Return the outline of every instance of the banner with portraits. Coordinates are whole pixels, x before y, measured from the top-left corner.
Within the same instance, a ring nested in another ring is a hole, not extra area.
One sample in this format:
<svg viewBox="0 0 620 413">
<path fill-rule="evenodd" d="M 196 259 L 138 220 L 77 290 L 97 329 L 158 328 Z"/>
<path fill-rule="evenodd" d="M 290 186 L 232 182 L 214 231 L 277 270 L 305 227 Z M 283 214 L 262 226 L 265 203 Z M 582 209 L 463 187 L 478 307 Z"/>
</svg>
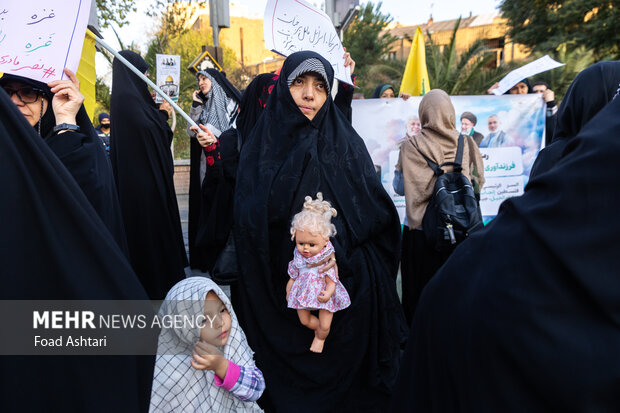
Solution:
<svg viewBox="0 0 620 413">
<path fill-rule="evenodd" d="M 501 202 L 510 197 L 522 195 L 528 180 L 531 168 L 544 140 L 545 120 L 545 106 L 540 94 L 529 94 L 528 95 L 476 96 L 456 96 L 450 97 L 455 109 L 457 130 L 471 135 L 478 144 L 483 158 L 485 182 L 481 192 L 481 208 L 484 220 L 489 222 L 497 213 Z M 405 216 L 405 197 L 397 194 L 393 189 L 394 168 L 398 160 L 399 148 L 403 140 L 418 133 L 421 127 L 418 115 L 418 107 L 422 97 L 412 97 L 405 101 L 399 98 L 354 100 L 352 104 L 353 112 L 353 126 L 365 142 L 385 189 L 391 196 L 398 210 L 402 223 Z"/>
</svg>

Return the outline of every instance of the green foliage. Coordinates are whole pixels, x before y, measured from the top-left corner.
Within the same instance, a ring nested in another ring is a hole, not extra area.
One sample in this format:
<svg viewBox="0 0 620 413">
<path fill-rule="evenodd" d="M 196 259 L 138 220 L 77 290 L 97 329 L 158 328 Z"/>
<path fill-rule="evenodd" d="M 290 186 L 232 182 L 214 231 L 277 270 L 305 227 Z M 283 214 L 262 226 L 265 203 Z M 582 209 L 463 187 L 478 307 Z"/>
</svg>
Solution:
<svg viewBox="0 0 620 413">
<path fill-rule="evenodd" d="M 95 110 L 93 116 L 93 123 L 96 127 L 98 124 L 98 114 L 102 112 L 110 113 L 110 97 L 111 91 L 108 86 L 101 78 L 97 77 L 95 85 L 96 105 Z"/>
<path fill-rule="evenodd" d="M 122 26 L 129 22 L 125 19 L 129 13 L 136 10 L 135 4 L 135 0 L 97 0 L 96 2 L 99 13 L 99 19 L 101 27 L 106 28 L 112 23 Z"/>
<path fill-rule="evenodd" d="M 380 10 L 382 3 L 380 2 L 375 5 L 370 1 L 363 6 L 353 22 L 344 33 L 343 44 L 356 62 L 355 73 L 359 76 L 357 84 L 367 97 L 377 83 L 388 83 L 387 80 L 392 81 L 392 69 L 396 64 L 387 60 L 387 56 L 392 42 L 396 40 L 386 29 L 392 18 L 389 14 L 383 14 Z M 369 73 L 380 74 L 382 79 L 386 82 L 377 82 L 375 78 L 370 78 Z M 386 69 L 389 73 L 382 74 L 381 68 Z M 403 76 L 401 71 L 398 76 Z"/>
<path fill-rule="evenodd" d="M 553 1 L 533 0 L 502 0 L 501 9 L 503 16 L 509 20 L 510 36 L 517 42 L 523 44 L 535 51 L 546 52 L 552 52 L 561 44 L 565 44 L 569 53 L 582 47 L 592 51 L 596 60 L 620 58 L 620 30 L 618 30 L 620 19 L 620 9 L 616 0 L 557 0 Z"/>
<path fill-rule="evenodd" d="M 427 68 L 431 87 L 445 90 L 449 95 L 470 94 L 482 94 L 507 71 L 504 67 L 497 69 L 487 69 L 488 64 L 495 58 L 494 54 L 488 52 L 483 39 L 477 40 L 464 52 L 457 56 L 456 45 L 456 37 L 461 19 L 459 18 L 455 24 L 449 45 L 442 47 L 433 42 L 432 35 L 427 32 L 428 41 L 426 45 Z"/>
<path fill-rule="evenodd" d="M 384 59 L 368 66 L 364 74 L 360 76 L 359 80 L 357 84 L 360 88 L 361 93 L 363 93 L 365 97 L 369 98 L 378 84 L 391 84 L 394 88 L 394 92 L 397 94 L 399 90 L 406 64 L 406 60 L 390 60 Z"/>
<path fill-rule="evenodd" d="M 389 51 L 391 43 L 397 39 L 384 30 L 393 18 L 388 14 L 382 14 L 380 10 L 382 3 L 380 2 L 375 6 L 372 2 L 368 2 L 361 10 L 344 34 L 343 43 L 352 56 L 355 56 L 356 66 L 365 67 L 369 66 L 374 63 L 377 59 L 383 59 Z"/>
<path fill-rule="evenodd" d="M 184 9 L 172 7 L 168 13 L 164 13 L 161 17 L 161 28 L 151 40 L 144 58 L 151 69 L 149 76 L 155 82 L 155 64 L 156 54 L 172 54 L 181 56 L 181 74 L 178 105 L 188 114 L 192 103 L 192 92 L 197 89 L 197 82 L 194 74 L 185 69 L 202 51 L 202 45 L 212 45 L 212 35 L 210 27 L 199 30 L 187 30 L 177 23 L 186 17 Z M 174 150 L 175 158 L 180 159 L 189 158 L 189 137 L 186 132 L 187 123 L 184 118 L 177 114 L 177 121 L 174 133 Z M 232 49 L 222 46 L 224 51 L 223 68 L 227 71 L 235 71 L 239 65 L 236 60 L 235 54 Z"/>
<path fill-rule="evenodd" d="M 566 44 L 561 44 L 555 50 L 548 52 L 537 51 L 533 54 L 532 59 L 538 58 L 548 54 L 554 59 L 566 64 L 559 68 L 544 72 L 534 77 L 533 82 L 539 80 L 545 81 L 553 90 L 555 94 L 555 99 L 557 103 L 562 99 L 568 88 L 578 73 L 596 62 L 595 61 L 593 50 L 588 50 L 583 46 L 573 49 L 569 49 Z"/>
</svg>

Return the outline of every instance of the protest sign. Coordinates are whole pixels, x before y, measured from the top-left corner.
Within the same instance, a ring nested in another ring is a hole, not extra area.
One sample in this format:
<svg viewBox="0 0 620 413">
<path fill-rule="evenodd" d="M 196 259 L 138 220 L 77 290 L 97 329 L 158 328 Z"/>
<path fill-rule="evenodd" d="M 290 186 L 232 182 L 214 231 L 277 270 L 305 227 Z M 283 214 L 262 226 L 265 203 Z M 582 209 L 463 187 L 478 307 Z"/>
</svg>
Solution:
<svg viewBox="0 0 620 413">
<path fill-rule="evenodd" d="M 353 84 L 349 67 L 344 66 L 344 49 L 330 18 L 324 13 L 303 0 L 269 0 L 266 7 L 264 17 L 264 31 L 265 47 L 279 54 L 286 56 L 298 51 L 312 50 L 318 53 L 332 64 L 335 78 L 349 84 Z"/>
<path fill-rule="evenodd" d="M 91 6 L 91 0 L 30 0 L 26 3 L 22 0 L 3 0 L 0 6 L 0 72 L 22 76 L 46 83 L 54 80 L 67 78 L 63 71 L 66 66 L 75 73 L 78 68 Z"/>
<path fill-rule="evenodd" d="M 452 96 L 451 100 L 455 108 L 457 123 L 456 128 L 460 129 L 460 114 L 466 111 L 474 113 L 479 120 L 473 129 L 487 137 L 490 132 L 488 126 L 489 117 L 498 122 L 494 133 L 499 134 L 503 132 L 505 136 L 499 148 L 480 148 L 485 168 L 485 184 L 481 192 L 481 207 L 485 221 L 492 219 L 497 213 L 499 206 L 504 199 L 522 194 L 534 161 L 541 147 L 545 123 L 545 107 L 541 96 L 536 94 L 522 95 L 490 96 Z M 403 223 L 405 215 L 405 198 L 395 193 L 393 186 L 394 168 L 398 160 L 400 145 L 406 137 L 408 123 L 413 126 L 418 117 L 418 107 L 422 97 L 412 97 L 405 101 L 401 99 L 376 99 L 354 100 L 352 104 L 353 112 L 353 126 L 364 141 L 379 174 L 384 187 L 393 200 Z"/>
<path fill-rule="evenodd" d="M 165 92 L 170 98 L 176 102 L 178 101 L 180 80 L 180 67 L 181 61 L 179 55 L 174 55 L 156 54 L 156 76 L 157 84 L 163 92 Z M 156 103 L 160 103 L 163 102 L 163 98 L 158 94 L 156 98 Z"/>
<path fill-rule="evenodd" d="M 555 61 L 547 55 L 532 62 L 510 72 L 499 82 L 499 86 L 495 89 L 492 90 L 495 95 L 502 95 L 522 80 L 542 72 L 563 66 L 565 64 Z"/>
</svg>

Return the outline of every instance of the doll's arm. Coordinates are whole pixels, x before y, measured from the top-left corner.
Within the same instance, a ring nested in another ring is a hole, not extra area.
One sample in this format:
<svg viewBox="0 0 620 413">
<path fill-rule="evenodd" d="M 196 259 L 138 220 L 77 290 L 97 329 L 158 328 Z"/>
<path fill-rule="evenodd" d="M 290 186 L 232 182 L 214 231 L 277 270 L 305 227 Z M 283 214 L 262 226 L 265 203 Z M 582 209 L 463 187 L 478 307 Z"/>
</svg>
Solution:
<svg viewBox="0 0 620 413">
<path fill-rule="evenodd" d="M 319 302 L 324 303 L 328 301 L 332 296 L 334 293 L 336 289 L 336 285 L 334 281 L 328 276 L 326 274 L 325 279 L 326 286 L 325 290 L 322 290 L 317 298 Z"/>
<path fill-rule="evenodd" d="M 286 288 L 286 300 L 288 301 L 289 296 L 290 292 L 291 289 L 294 282 L 294 281 L 291 277 L 287 283 Z"/>
</svg>

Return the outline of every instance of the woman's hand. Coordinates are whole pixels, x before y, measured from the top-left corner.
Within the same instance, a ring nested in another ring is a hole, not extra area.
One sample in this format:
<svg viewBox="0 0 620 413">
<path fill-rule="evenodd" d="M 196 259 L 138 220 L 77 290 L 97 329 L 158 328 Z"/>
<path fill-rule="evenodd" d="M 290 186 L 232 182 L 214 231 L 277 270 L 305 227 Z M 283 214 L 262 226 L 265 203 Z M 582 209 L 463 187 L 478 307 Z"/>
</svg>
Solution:
<svg viewBox="0 0 620 413">
<path fill-rule="evenodd" d="M 80 82 L 72 71 L 65 67 L 64 72 L 70 80 L 58 80 L 47 83 L 54 95 L 52 102 L 52 107 L 56 121 L 56 126 L 63 123 L 76 124 L 76 115 L 84 101 L 84 97 L 80 91 Z"/>
<path fill-rule="evenodd" d="M 493 90 L 499 87 L 499 83 L 497 81 L 495 84 L 490 87 L 487 91 L 487 94 L 494 95 Z"/>
<path fill-rule="evenodd" d="M 334 268 L 337 279 L 338 277 L 338 266 L 337 268 L 335 253 L 333 253 L 324 259 L 314 264 L 307 264 L 308 267 L 311 268 L 319 266 L 318 271 L 322 274 L 333 268 Z"/>
<path fill-rule="evenodd" d="M 411 97 L 411 95 L 407 93 L 402 92 L 400 95 L 401 98 L 406 101 L 407 100 Z"/>
<path fill-rule="evenodd" d="M 196 90 L 192 93 L 192 97 L 193 101 L 197 102 L 201 104 L 205 103 L 203 101 L 198 95 L 200 92 L 200 90 Z"/>
<path fill-rule="evenodd" d="M 190 130 L 196 134 L 196 138 L 201 146 L 204 147 L 208 146 L 217 142 L 217 139 L 213 133 L 204 126 L 205 125 L 200 124 L 199 126 L 202 131 L 201 131 L 195 126 L 190 127 Z"/>
<path fill-rule="evenodd" d="M 344 65 L 345 67 L 350 66 L 350 74 L 352 75 L 354 71 L 355 67 L 355 62 L 351 57 L 350 53 L 348 52 L 346 52 L 346 48 L 344 48 L 345 53 L 343 57 L 345 61 Z"/>
</svg>

